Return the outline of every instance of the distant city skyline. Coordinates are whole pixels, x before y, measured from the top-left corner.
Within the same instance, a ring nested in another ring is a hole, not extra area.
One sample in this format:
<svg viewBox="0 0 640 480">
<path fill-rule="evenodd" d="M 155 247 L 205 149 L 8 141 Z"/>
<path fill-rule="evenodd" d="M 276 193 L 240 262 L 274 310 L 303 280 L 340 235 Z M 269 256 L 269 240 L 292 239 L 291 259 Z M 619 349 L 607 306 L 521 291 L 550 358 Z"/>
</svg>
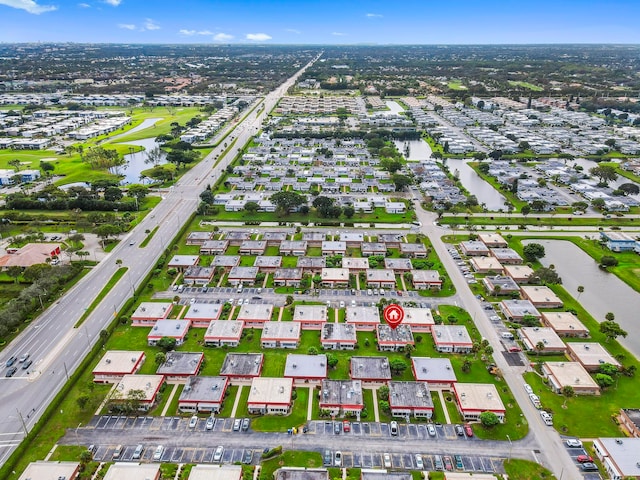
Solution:
<svg viewBox="0 0 640 480">
<path fill-rule="evenodd" d="M 184 0 L 179 2 L 162 0 L 0 0 L 0 42 L 85 42 L 108 43 L 311 44 L 463 44 L 640 43 L 640 28 L 636 27 L 640 14 L 640 3 L 636 0 L 580 0 L 521 2 L 502 0 L 460 0 L 456 2 L 443 2 L 408 0 L 402 2 L 351 0 L 344 1 L 328 0 Z"/>
</svg>

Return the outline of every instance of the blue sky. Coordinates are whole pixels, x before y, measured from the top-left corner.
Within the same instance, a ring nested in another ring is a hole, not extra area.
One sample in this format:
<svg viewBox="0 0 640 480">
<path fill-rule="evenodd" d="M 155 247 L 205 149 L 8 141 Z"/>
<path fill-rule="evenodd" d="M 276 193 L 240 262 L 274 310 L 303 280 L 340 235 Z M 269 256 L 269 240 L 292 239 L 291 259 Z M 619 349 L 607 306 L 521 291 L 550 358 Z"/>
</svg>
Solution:
<svg viewBox="0 0 640 480">
<path fill-rule="evenodd" d="M 285 44 L 449 44 L 548 43 L 640 43 L 640 0 L 540 0 L 533 2 L 518 0 L 406 0 L 402 1 L 352 0 L 32 0 L 0 0 L 0 42 L 68 41 L 76 42 L 155 43 L 260 43 Z"/>
</svg>

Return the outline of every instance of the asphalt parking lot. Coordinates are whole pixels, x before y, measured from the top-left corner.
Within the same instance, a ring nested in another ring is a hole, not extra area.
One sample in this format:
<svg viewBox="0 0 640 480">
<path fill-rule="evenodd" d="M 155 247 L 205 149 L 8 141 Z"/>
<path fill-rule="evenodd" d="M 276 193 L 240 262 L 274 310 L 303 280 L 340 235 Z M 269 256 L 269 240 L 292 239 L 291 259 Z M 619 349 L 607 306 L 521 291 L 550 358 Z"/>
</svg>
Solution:
<svg viewBox="0 0 640 480">
<path fill-rule="evenodd" d="M 140 460 L 132 458 L 137 444 L 123 444 L 123 449 L 118 461 L 129 461 L 185 463 L 241 463 L 247 451 L 251 453 L 251 464 L 259 463 L 261 450 L 226 446 L 223 441 L 218 442 L 225 447 L 220 461 L 214 461 L 214 454 L 217 445 L 197 446 L 166 446 L 160 459 L 153 459 L 154 452 L 162 437 L 161 433 L 173 432 L 177 435 L 185 435 L 190 431 L 206 434 L 206 422 L 201 417 L 194 428 L 189 428 L 189 418 L 175 417 L 133 417 L 104 415 L 96 417 L 82 430 L 92 430 L 97 446 L 94 456 L 95 461 L 113 461 L 113 454 L 116 448 L 116 444 L 102 445 L 99 440 L 101 431 L 107 436 L 122 430 L 124 439 L 126 431 L 143 436 L 145 449 Z M 475 437 L 457 436 L 454 425 L 435 424 L 436 436 L 430 436 L 425 424 L 398 424 L 398 436 L 391 436 L 389 424 L 370 422 L 352 422 L 350 432 L 340 431 L 340 437 L 345 440 L 354 437 L 350 445 L 363 447 L 342 450 L 342 466 L 357 468 L 384 468 L 384 451 L 374 451 L 366 448 L 366 438 L 387 439 L 391 442 L 418 441 L 424 446 L 414 451 L 389 453 L 393 469 L 416 470 L 415 455 L 419 453 L 423 456 L 424 469 L 435 470 L 434 454 L 429 452 L 429 441 L 442 447 L 442 440 L 468 441 L 470 446 L 479 441 Z M 478 455 L 462 455 L 463 470 L 473 472 L 501 473 L 503 458 Z M 317 437 L 318 452 L 324 452 L 320 445 L 331 445 L 335 435 L 333 421 L 313 421 L 308 424 L 308 433 L 300 435 Z M 251 429 L 247 432 L 233 432 L 234 418 L 217 418 L 212 431 L 219 434 L 252 435 Z M 68 435 L 73 439 L 73 429 Z M 332 458 L 336 450 L 331 448 Z"/>
</svg>

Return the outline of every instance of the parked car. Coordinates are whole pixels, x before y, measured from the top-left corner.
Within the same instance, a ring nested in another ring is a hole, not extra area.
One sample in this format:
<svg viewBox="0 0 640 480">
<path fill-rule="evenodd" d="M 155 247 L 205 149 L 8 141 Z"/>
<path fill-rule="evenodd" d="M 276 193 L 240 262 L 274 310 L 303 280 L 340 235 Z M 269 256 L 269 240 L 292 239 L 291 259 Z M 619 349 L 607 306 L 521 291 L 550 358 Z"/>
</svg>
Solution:
<svg viewBox="0 0 640 480">
<path fill-rule="evenodd" d="M 337 467 L 341 467 L 342 465 L 342 455 L 341 451 L 336 451 L 334 455 L 334 466 Z"/>
<path fill-rule="evenodd" d="M 442 458 L 440 455 L 435 455 L 434 458 L 434 466 L 436 470 L 444 470 L 444 466 Z"/>
<path fill-rule="evenodd" d="M 213 459 L 214 462 L 219 462 L 221 461 L 224 449 L 224 447 L 222 446 L 218 446 L 214 452 Z"/>
<path fill-rule="evenodd" d="M 343 431 L 347 433 L 350 432 L 351 428 L 351 425 L 349 421 L 348 420 L 344 420 L 343 423 Z"/>
<path fill-rule="evenodd" d="M 249 449 L 245 449 L 243 454 L 242 461 L 243 464 L 251 464 L 253 456 L 253 450 Z"/>
<path fill-rule="evenodd" d="M 206 421 L 206 430 L 212 430 L 214 426 L 215 423 L 215 419 L 212 417 L 208 417 Z"/>
<path fill-rule="evenodd" d="M 249 427 L 250 423 L 250 419 L 248 418 L 244 418 L 242 421 L 242 427 L 241 427 L 243 431 L 247 431 Z"/>
<path fill-rule="evenodd" d="M 331 466 L 332 458 L 332 453 L 330 450 L 326 449 L 324 450 L 323 459 L 323 465 L 326 466 Z"/>
<path fill-rule="evenodd" d="M 435 425 L 429 424 L 428 423 L 427 428 L 428 434 L 431 436 L 436 436 L 436 430 L 434 426 Z"/>
<path fill-rule="evenodd" d="M 445 470 L 450 471 L 454 470 L 453 469 L 453 462 L 450 456 L 444 456 L 444 458 L 443 458 Z"/>
<path fill-rule="evenodd" d="M 456 424 L 455 427 L 455 431 L 458 436 L 464 436 L 464 430 L 462 426 L 458 424 Z"/>
<path fill-rule="evenodd" d="M 383 455 L 383 459 L 384 467 L 387 468 L 391 468 L 392 466 L 391 457 L 389 453 L 384 453 Z"/>
<path fill-rule="evenodd" d="M 153 456 L 153 460 L 156 461 L 160 461 L 164 452 L 164 448 L 162 445 L 158 445 L 155 450 Z"/>
<path fill-rule="evenodd" d="M 138 444 L 136 447 L 132 456 L 132 459 L 140 459 L 142 456 L 144 450 L 144 446 L 142 444 Z"/>
<path fill-rule="evenodd" d="M 93 459 L 93 454 L 95 454 L 97 450 L 97 446 L 94 444 L 92 444 L 88 446 L 87 450 L 91 453 Z"/>
<path fill-rule="evenodd" d="M 580 466 L 583 471 L 597 471 L 598 469 L 597 465 L 595 463 L 591 462 L 584 462 L 586 463 L 582 463 Z"/>
<path fill-rule="evenodd" d="M 576 459 L 578 461 L 576 462 L 583 463 L 592 462 L 593 464 L 593 459 L 591 456 L 587 455 L 578 455 Z"/>
<path fill-rule="evenodd" d="M 392 436 L 397 436 L 398 434 L 398 423 L 395 421 L 391 421 L 390 424 L 390 432 Z"/>
<path fill-rule="evenodd" d="M 112 455 L 112 459 L 118 459 L 121 457 L 123 450 L 123 446 L 121 445 L 117 445 Z"/>
<path fill-rule="evenodd" d="M 234 422 L 233 427 L 233 431 L 240 431 L 241 427 L 241 424 L 242 420 L 240 419 L 235 419 Z"/>
<path fill-rule="evenodd" d="M 7 377 L 11 377 L 16 373 L 17 369 L 17 367 L 15 366 L 11 366 L 7 371 L 5 376 Z"/>
<path fill-rule="evenodd" d="M 419 470 L 424 470 L 424 464 L 422 456 L 420 454 L 416 454 L 415 457 L 416 468 Z"/>
<path fill-rule="evenodd" d="M 198 420 L 198 417 L 195 415 L 193 415 L 190 420 L 189 423 L 188 427 L 191 428 L 195 428 L 197 424 Z"/>
<path fill-rule="evenodd" d="M 462 456 L 460 455 L 454 455 L 455 467 L 459 470 L 463 470 L 464 468 L 464 466 L 462 460 Z"/>
<path fill-rule="evenodd" d="M 471 426 L 472 425 L 466 424 L 464 427 L 465 434 L 469 437 L 473 437 L 473 430 Z"/>
<path fill-rule="evenodd" d="M 580 440 L 576 439 L 568 439 L 567 441 L 566 439 L 566 444 L 568 447 L 575 448 L 580 448 L 582 447 L 582 443 Z"/>
<path fill-rule="evenodd" d="M 341 430 L 341 423 L 339 422 L 334 422 L 334 434 L 340 434 Z"/>
</svg>

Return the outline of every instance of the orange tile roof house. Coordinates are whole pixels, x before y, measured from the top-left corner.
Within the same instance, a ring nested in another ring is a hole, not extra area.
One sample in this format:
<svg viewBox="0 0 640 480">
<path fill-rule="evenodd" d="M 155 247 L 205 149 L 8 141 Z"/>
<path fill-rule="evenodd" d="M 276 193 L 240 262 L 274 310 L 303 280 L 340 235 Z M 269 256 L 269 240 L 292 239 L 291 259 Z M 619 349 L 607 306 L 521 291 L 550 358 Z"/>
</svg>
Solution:
<svg viewBox="0 0 640 480">
<path fill-rule="evenodd" d="M 118 383 L 124 375 L 134 374 L 138 372 L 144 363 L 146 357 L 144 351 L 130 351 L 110 350 L 105 353 L 102 358 L 93 370 L 94 383 Z"/>
</svg>

